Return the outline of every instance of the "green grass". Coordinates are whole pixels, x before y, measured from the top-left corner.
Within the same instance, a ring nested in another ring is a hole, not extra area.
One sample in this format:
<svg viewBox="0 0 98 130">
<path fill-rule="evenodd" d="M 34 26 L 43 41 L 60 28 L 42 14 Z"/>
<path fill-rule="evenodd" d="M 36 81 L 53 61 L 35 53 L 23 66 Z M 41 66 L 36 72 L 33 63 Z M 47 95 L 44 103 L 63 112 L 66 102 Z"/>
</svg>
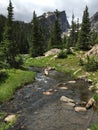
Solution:
<svg viewBox="0 0 98 130">
<path fill-rule="evenodd" d="M 95 124 L 91 126 L 91 130 L 98 130 L 98 124 Z"/>
<path fill-rule="evenodd" d="M 56 70 L 64 72 L 68 72 L 74 76 L 76 78 L 80 76 L 85 76 L 83 75 L 88 76 L 86 77 L 94 81 L 95 84 L 98 80 L 98 71 L 92 72 L 88 72 L 85 70 L 84 70 L 83 66 L 81 66 L 79 65 L 80 57 L 83 57 L 84 56 L 84 52 L 76 52 L 76 55 L 71 55 L 73 54 L 68 55 L 67 58 L 62 59 L 58 58 L 54 59 L 53 56 L 45 57 L 36 58 L 32 58 L 27 55 L 26 55 L 24 59 L 25 63 L 24 66 L 33 66 L 44 67 L 48 66 L 55 67 Z"/>
<path fill-rule="evenodd" d="M 61 59 L 60 58 L 54 59 L 53 56 L 46 57 L 36 58 L 26 57 L 25 60 L 25 66 L 36 66 L 41 67 L 50 66 L 48 65 L 55 67 L 57 69 L 62 70 L 62 69 L 66 71 L 69 70 L 74 69 L 72 68 L 76 69 L 79 68 L 78 62 L 79 60 L 78 56 L 77 58 L 73 55 L 69 55 L 67 58 Z"/>
<path fill-rule="evenodd" d="M 94 94 L 94 96 L 93 96 L 95 101 L 98 101 L 98 94 Z"/>
<path fill-rule="evenodd" d="M 6 80 L 0 84 L 0 102 L 5 102 L 12 98 L 13 98 L 13 96 L 16 90 L 17 89 L 24 85 L 33 81 L 34 81 L 35 74 L 33 72 L 29 71 L 22 70 L 18 69 L 10 69 L 6 70 L 2 70 L 5 71 L 8 75 L 8 76 Z"/>
</svg>

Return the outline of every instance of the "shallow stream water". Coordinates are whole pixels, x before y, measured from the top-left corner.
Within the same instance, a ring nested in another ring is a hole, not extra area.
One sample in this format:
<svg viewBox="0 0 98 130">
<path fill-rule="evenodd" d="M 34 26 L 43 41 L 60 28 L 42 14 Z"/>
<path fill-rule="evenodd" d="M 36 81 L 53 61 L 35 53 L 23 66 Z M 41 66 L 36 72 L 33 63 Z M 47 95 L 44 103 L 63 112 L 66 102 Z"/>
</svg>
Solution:
<svg viewBox="0 0 98 130">
<path fill-rule="evenodd" d="M 67 97 L 72 99 L 77 103 L 82 101 L 86 101 L 87 102 L 92 95 L 92 93 L 88 91 L 88 86 L 91 85 L 83 80 L 76 80 L 76 83 L 69 83 L 67 82 L 73 80 L 71 76 L 68 74 L 63 73 L 55 71 L 55 70 L 50 71 L 49 76 L 45 76 L 42 68 L 31 68 L 31 70 L 35 71 L 36 75 L 35 82 L 29 85 L 27 85 L 20 89 L 15 93 L 14 99 L 0 106 L 1 111 L 6 111 L 8 114 L 13 113 L 18 115 L 19 116 L 18 120 L 13 128 L 10 128 L 10 130 L 87 130 L 91 125 L 92 124 L 98 122 L 98 116 L 97 112 L 93 110 L 93 108 L 90 109 L 85 112 L 75 112 L 74 107 L 68 105 L 64 102 L 60 101 L 60 97 L 63 96 L 67 96 Z M 67 86 L 68 90 L 61 89 L 56 86 L 61 85 L 64 87 Z M 49 91 L 53 92 L 49 95 L 46 95 L 43 93 Z"/>
</svg>

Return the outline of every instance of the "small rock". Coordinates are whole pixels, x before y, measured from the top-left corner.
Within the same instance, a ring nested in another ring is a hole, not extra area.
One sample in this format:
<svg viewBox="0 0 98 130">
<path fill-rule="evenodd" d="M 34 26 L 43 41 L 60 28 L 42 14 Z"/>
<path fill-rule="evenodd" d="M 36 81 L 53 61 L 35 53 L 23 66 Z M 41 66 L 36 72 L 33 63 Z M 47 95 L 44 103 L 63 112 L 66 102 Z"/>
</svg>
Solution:
<svg viewBox="0 0 98 130">
<path fill-rule="evenodd" d="M 55 86 L 57 87 L 65 87 L 66 83 L 60 83 Z"/>
<path fill-rule="evenodd" d="M 95 93 L 98 94 L 98 90 L 97 89 Z"/>
<path fill-rule="evenodd" d="M 69 88 L 65 87 L 60 87 L 59 89 L 63 90 L 67 90 Z"/>
<path fill-rule="evenodd" d="M 75 107 L 75 104 L 70 102 L 69 102 L 65 104 L 69 106 Z"/>
<path fill-rule="evenodd" d="M 45 68 L 44 73 L 46 76 L 49 75 L 49 71 L 46 69 Z"/>
<path fill-rule="evenodd" d="M 55 91 L 52 89 L 47 90 L 50 92 L 51 92 Z"/>
<path fill-rule="evenodd" d="M 87 130 L 92 130 L 89 128 L 87 128 Z"/>
<path fill-rule="evenodd" d="M 84 107 L 75 107 L 75 111 L 78 112 L 85 112 L 87 109 Z"/>
<path fill-rule="evenodd" d="M 95 101 L 94 98 L 90 98 L 87 104 L 86 105 L 86 109 L 88 109 L 92 107 Z"/>
<path fill-rule="evenodd" d="M 98 82 L 96 85 L 96 89 L 98 89 Z"/>
<path fill-rule="evenodd" d="M 51 70 L 55 70 L 55 68 L 53 67 L 47 67 L 46 69 L 45 67 L 44 73 L 46 76 L 49 75 L 49 71 Z"/>
<path fill-rule="evenodd" d="M 92 84 L 91 86 L 89 86 L 88 90 L 91 91 L 95 88 L 94 87 Z"/>
<path fill-rule="evenodd" d="M 42 93 L 45 95 L 52 95 L 54 93 L 47 91 Z"/>
<path fill-rule="evenodd" d="M 94 82 L 90 79 L 87 79 L 87 82 L 91 84 Z"/>
<path fill-rule="evenodd" d="M 68 83 L 73 84 L 77 83 L 75 82 L 77 81 L 68 81 Z"/>
<path fill-rule="evenodd" d="M 82 107 L 86 105 L 86 102 L 84 101 L 79 101 L 81 102 L 76 102 L 76 105 L 81 106 L 82 106 Z"/>
<path fill-rule="evenodd" d="M 74 103 L 74 100 L 71 99 L 67 97 L 63 96 L 60 98 L 60 101 L 65 101 L 63 102 L 70 103 L 68 102 Z"/>
<path fill-rule="evenodd" d="M 80 79 L 85 80 L 87 77 L 87 75 L 81 75 L 83 76 L 79 76 L 78 79 Z"/>
<path fill-rule="evenodd" d="M 3 120 L 6 122 L 11 122 L 15 120 L 16 120 L 16 115 L 12 114 L 10 115 L 9 115 Z"/>
</svg>

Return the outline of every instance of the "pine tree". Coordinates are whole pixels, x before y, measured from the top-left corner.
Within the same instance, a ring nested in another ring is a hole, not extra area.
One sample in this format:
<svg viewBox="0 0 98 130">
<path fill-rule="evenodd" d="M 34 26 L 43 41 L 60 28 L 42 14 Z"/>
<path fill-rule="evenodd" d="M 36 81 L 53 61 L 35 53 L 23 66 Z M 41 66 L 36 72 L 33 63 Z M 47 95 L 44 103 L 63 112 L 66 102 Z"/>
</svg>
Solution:
<svg viewBox="0 0 98 130">
<path fill-rule="evenodd" d="M 84 50 L 88 50 L 90 45 L 90 22 L 88 8 L 86 5 L 86 7 L 83 14 L 82 23 L 81 30 L 79 34 L 78 43 L 78 48 Z"/>
<path fill-rule="evenodd" d="M 9 5 L 7 9 L 8 11 L 8 15 L 6 23 L 4 30 L 3 39 L 1 46 L 2 46 L 2 50 L 5 61 L 7 63 L 12 67 L 17 67 L 16 63 L 15 58 L 18 52 L 17 49 L 17 47 L 14 40 L 13 35 L 13 7 L 11 1 L 11 0 L 9 1 Z"/>
<path fill-rule="evenodd" d="M 49 43 L 50 43 L 49 47 L 50 45 L 50 48 L 56 48 L 54 47 L 61 48 L 62 47 L 62 43 L 61 34 L 60 23 L 59 25 L 58 19 L 59 13 L 57 9 L 55 13 L 56 18 L 55 22 L 52 29 L 51 29 Z"/>
<path fill-rule="evenodd" d="M 33 14 L 32 27 L 32 33 L 31 38 L 30 51 L 30 55 L 34 57 L 40 56 L 43 55 L 44 51 L 44 40 L 41 27 L 39 21 L 39 20 L 36 15 L 35 10 Z"/>
<path fill-rule="evenodd" d="M 72 18 L 71 28 L 70 37 L 70 46 L 75 46 L 76 42 L 76 24 L 74 20 L 74 15 L 73 13 Z"/>
</svg>

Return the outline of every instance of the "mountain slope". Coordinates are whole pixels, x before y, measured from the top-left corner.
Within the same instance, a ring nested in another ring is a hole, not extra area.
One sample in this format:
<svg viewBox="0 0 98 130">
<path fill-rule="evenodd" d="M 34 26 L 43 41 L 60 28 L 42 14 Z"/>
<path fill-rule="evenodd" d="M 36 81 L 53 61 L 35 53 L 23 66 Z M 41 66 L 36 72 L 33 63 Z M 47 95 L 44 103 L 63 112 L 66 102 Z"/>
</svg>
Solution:
<svg viewBox="0 0 98 130">
<path fill-rule="evenodd" d="M 98 33 L 98 12 L 96 12 L 91 18 L 91 25 L 92 29 L 95 29 Z"/>
</svg>

